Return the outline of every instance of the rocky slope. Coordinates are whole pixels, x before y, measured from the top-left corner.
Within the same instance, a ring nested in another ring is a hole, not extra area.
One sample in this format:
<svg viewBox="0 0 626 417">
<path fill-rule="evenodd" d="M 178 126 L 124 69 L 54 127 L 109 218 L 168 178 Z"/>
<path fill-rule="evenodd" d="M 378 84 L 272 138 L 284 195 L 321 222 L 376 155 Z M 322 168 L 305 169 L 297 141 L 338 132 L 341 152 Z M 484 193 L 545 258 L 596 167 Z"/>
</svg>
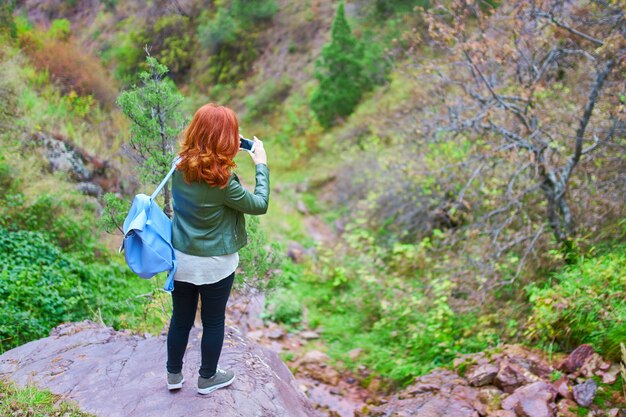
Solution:
<svg viewBox="0 0 626 417">
<path fill-rule="evenodd" d="M 186 380 L 182 390 L 169 392 L 166 386 L 166 338 L 164 334 L 157 337 L 137 335 L 85 321 L 77 323 L 65 323 L 54 329 L 49 337 L 28 343 L 6 352 L 0 356 L 0 378 L 11 379 L 21 386 L 33 384 L 77 402 L 80 408 L 87 412 L 106 417 L 215 415 L 234 417 L 305 417 L 318 415 L 298 388 L 292 374 L 276 354 L 251 342 L 235 328 L 227 326 L 220 366 L 233 369 L 237 376 L 232 385 L 204 397 L 196 392 L 195 385 L 200 358 L 199 343 L 201 330 L 193 328 L 183 370 Z"/>
<path fill-rule="evenodd" d="M 509 344 L 499 352 L 491 354 L 481 353 L 462 357 L 455 361 L 456 372 L 449 370 L 437 370 L 417 379 L 414 383 L 402 391 L 383 401 L 382 405 L 369 409 L 364 409 L 360 416 L 477 417 L 556 417 L 597 416 L 615 417 L 626 416 L 626 401 L 619 383 L 619 365 L 605 362 L 589 345 L 582 345 L 563 360 L 551 363 L 540 352 Z"/>
</svg>

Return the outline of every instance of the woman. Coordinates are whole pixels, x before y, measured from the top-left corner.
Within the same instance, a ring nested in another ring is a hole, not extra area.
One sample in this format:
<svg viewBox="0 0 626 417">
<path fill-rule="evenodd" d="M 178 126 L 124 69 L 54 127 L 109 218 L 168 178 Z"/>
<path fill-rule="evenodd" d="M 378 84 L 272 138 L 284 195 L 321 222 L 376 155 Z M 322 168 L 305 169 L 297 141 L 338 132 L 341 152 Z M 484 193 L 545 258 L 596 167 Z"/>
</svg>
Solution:
<svg viewBox="0 0 626 417">
<path fill-rule="evenodd" d="M 201 363 L 198 380 L 198 393 L 206 394 L 232 383 L 235 376 L 233 370 L 222 370 L 217 365 L 223 343 L 225 310 L 239 260 L 238 252 L 247 242 L 244 218 L 244 213 L 258 215 L 266 213 L 269 199 L 269 175 L 263 143 L 254 136 L 255 148 L 251 156 L 256 166 L 256 186 L 253 194 L 243 188 L 238 178 L 231 170 L 236 166 L 233 160 L 240 148 L 237 115 L 230 109 L 212 104 L 207 104 L 198 109 L 189 125 L 184 131 L 180 155 L 181 159 L 172 177 L 172 189 L 174 216 L 172 223 L 172 241 L 175 251 L 177 266 L 172 294 L 173 313 L 167 338 L 167 353 L 168 389 L 181 389 L 183 381 L 182 366 L 190 330 L 193 325 L 199 294 L 201 298 L 201 314 L 203 329 L 201 344 Z"/>
</svg>

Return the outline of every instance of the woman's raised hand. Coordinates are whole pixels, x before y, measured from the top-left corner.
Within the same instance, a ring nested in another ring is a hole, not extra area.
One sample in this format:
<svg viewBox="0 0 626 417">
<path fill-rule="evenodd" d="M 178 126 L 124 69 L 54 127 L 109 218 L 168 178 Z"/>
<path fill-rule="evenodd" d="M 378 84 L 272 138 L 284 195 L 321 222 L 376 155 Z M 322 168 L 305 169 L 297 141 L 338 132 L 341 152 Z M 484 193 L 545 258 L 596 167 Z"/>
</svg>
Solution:
<svg viewBox="0 0 626 417">
<path fill-rule="evenodd" d="M 260 140 L 255 136 L 254 137 L 254 144 L 255 142 L 254 150 L 251 154 L 251 156 L 255 164 L 261 164 L 259 163 L 267 164 L 267 159 L 266 152 L 263 145 L 263 142 Z"/>
</svg>

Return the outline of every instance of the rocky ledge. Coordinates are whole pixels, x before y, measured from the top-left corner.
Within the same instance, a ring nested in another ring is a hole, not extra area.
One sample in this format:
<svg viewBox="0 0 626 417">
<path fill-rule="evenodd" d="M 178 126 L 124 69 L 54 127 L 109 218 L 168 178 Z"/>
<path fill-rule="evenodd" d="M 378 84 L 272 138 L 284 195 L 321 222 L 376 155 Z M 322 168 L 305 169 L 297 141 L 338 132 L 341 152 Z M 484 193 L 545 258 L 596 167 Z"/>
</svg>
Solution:
<svg viewBox="0 0 626 417">
<path fill-rule="evenodd" d="M 620 370 L 619 365 L 606 362 L 588 345 L 582 345 L 561 361 L 549 362 L 541 352 L 510 344 L 498 352 L 473 354 L 458 358 L 454 364 L 455 371 L 439 369 L 419 378 L 410 386 L 389 398 L 384 400 L 382 405 L 357 413 L 361 416 L 478 417 L 576 417 L 581 415 L 603 417 L 626 417 L 626 400 L 617 382 Z"/>
<path fill-rule="evenodd" d="M 157 416 L 178 416 L 279 417 L 318 416 L 298 387 L 290 371 L 276 354 L 251 342 L 235 328 L 227 325 L 220 367 L 234 369 L 237 376 L 232 385 L 205 396 L 197 393 L 195 387 L 200 359 L 200 347 L 201 329 L 192 329 L 183 371 L 185 382 L 181 390 L 169 392 L 166 386 L 166 336 L 137 335 L 102 326 L 87 320 L 79 323 L 65 323 L 52 330 L 50 337 L 30 342 L 0 355 L 0 378 L 14 380 L 20 387 L 30 383 L 76 402 L 83 411 L 106 417 Z"/>
</svg>

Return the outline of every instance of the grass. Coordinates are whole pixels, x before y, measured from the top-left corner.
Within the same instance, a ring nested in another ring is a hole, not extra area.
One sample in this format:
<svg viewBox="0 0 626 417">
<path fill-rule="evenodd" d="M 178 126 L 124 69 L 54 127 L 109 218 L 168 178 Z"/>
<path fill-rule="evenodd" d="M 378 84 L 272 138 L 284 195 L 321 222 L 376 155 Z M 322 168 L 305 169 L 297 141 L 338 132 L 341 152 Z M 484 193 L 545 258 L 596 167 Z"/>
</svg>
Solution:
<svg viewBox="0 0 626 417">
<path fill-rule="evenodd" d="M 623 273 L 626 263 L 626 245 L 614 244 L 601 249 L 593 256 L 580 258 L 578 263 L 569 265 L 554 273 L 547 282 L 528 286 L 528 291 L 533 309 L 529 322 L 528 336 L 546 348 L 554 342 L 558 350 L 569 351 L 583 343 L 589 343 L 607 359 L 618 361 L 621 356 L 619 343 L 626 337 L 626 308 L 623 302 L 626 291 L 626 279 Z"/>
<path fill-rule="evenodd" d="M 88 413 L 82 412 L 74 403 L 64 400 L 62 396 L 54 394 L 48 390 L 41 390 L 33 386 L 20 387 L 16 384 L 10 381 L 0 380 L 0 416 L 7 416 L 60 417 L 93 417 L 93 415 Z"/>
<path fill-rule="evenodd" d="M 17 106 L 21 116 L 16 122 L 18 126 L 23 128 L 27 131 L 34 130 L 57 133 L 69 139 L 79 146 L 89 150 L 101 158 L 111 157 L 119 148 L 120 142 L 115 133 L 127 131 L 127 124 L 119 115 L 119 111 L 115 110 L 110 112 L 103 109 L 90 95 L 80 97 L 73 92 L 63 95 L 52 82 L 47 72 L 37 70 L 22 53 L 16 50 L 7 51 L 11 46 L 4 46 L 5 50 L 0 55 L 4 57 L 1 62 L 4 71 L 14 84 L 18 86 Z"/>
</svg>

